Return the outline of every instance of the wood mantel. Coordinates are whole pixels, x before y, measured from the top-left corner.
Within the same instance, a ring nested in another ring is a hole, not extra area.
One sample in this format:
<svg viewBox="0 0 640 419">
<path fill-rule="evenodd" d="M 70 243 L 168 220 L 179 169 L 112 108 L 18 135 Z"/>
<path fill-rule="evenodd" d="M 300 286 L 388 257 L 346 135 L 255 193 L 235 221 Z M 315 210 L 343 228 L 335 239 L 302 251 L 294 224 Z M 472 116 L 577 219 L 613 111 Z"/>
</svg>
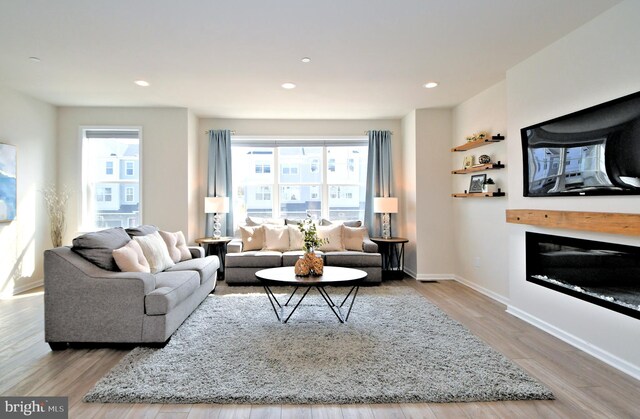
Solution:
<svg viewBox="0 0 640 419">
<path fill-rule="evenodd" d="M 509 223 L 526 224 L 553 228 L 578 230 L 618 234 L 633 236 L 640 236 L 640 214 L 616 213 L 567 211 L 520 209 L 508 209 L 506 212 L 506 221 Z"/>
</svg>

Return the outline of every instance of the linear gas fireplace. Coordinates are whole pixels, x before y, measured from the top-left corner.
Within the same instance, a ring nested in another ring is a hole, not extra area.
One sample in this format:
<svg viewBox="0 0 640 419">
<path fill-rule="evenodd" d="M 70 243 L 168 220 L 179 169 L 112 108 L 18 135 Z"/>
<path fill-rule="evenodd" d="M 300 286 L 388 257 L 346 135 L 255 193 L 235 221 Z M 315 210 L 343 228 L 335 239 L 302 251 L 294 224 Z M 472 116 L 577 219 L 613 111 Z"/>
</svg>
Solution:
<svg viewBox="0 0 640 419">
<path fill-rule="evenodd" d="M 526 232 L 526 272 L 527 280 L 540 285 L 633 317 L 640 319 L 640 247 Z"/>
</svg>

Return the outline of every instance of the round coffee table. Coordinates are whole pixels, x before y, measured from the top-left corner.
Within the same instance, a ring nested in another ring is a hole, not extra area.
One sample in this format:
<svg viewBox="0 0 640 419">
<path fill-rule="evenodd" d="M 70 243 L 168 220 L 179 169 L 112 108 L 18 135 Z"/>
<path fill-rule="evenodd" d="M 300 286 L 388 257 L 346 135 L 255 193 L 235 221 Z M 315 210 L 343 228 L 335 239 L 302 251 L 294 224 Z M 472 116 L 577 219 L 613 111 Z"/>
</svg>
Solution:
<svg viewBox="0 0 640 419">
<path fill-rule="evenodd" d="M 329 307 L 341 323 L 347 322 L 361 283 L 366 278 L 367 273 L 361 270 L 350 268 L 328 266 L 324 267 L 322 276 L 311 276 L 303 277 L 295 275 L 294 266 L 265 269 L 256 272 L 255 276 L 261 281 L 278 320 L 285 324 L 296 310 L 312 288 L 316 288 Z M 339 305 L 335 304 L 325 289 L 326 286 L 350 286 L 351 290 Z M 285 304 L 280 304 L 269 285 L 287 285 L 295 287 Z M 303 287 L 307 288 L 303 295 L 285 318 L 285 307 L 288 307 L 291 300 L 298 290 Z M 342 308 L 351 296 L 351 300 L 346 316 L 342 313 Z"/>
</svg>

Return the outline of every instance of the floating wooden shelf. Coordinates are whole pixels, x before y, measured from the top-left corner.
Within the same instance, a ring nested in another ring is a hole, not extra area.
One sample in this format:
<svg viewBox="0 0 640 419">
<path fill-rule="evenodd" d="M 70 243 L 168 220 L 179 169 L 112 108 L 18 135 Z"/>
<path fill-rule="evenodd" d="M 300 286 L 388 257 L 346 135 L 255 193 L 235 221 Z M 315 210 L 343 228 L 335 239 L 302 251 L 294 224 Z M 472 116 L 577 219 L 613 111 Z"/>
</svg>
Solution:
<svg viewBox="0 0 640 419">
<path fill-rule="evenodd" d="M 504 164 L 496 163 L 490 163 L 488 164 L 473 166 L 469 168 L 465 169 L 454 170 L 450 173 L 455 174 L 463 174 L 481 171 L 490 170 L 495 170 L 504 168 L 505 166 Z"/>
<path fill-rule="evenodd" d="M 502 192 L 493 192 L 491 193 L 455 193 L 451 195 L 452 197 L 461 198 L 475 198 L 496 197 L 501 197 L 506 195 L 506 193 Z"/>
<path fill-rule="evenodd" d="M 533 225 L 545 227 L 609 233 L 636 236 L 640 236 L 640 214 L 616 213 L 594 212 L 562 211 L 523 209 L 508 209 L 506 212 L 506 222 L 511 223 Z"/>
<path fill-rule="evenodd" d="M 503 136 L 498 136 L 494 136 L 490 138 L 484 139 L 468 142 L 464 144 L 451 149 L 452 152 L 458 152 L 470 150 L 479 147 L 489 144 L 499 142 L 504 140 L 506 138 Z"/>
</svg>

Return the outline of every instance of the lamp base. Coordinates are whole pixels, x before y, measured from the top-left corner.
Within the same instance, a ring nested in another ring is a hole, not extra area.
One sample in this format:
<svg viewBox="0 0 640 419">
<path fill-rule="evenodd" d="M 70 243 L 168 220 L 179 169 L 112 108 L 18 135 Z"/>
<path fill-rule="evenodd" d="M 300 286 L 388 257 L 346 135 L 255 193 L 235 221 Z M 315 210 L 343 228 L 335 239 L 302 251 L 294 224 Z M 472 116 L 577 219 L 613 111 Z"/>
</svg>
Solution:
<svg viewBox="0 0 640 419">
<path fill-rule="evenodd" d="M 382 238 L 385 239 L 390 239 L 391 237 L 391 233 L 390 216 L 387 212 L 382 215 Z"/>
<path fill-rule="evenodd" d="M 219 239 L 221 236 L 221 219 L 220 215 L 216 213 L 213 217 L 213 229 L 214 229 L 212 238 L 215 239 Z"/>
</svg>

